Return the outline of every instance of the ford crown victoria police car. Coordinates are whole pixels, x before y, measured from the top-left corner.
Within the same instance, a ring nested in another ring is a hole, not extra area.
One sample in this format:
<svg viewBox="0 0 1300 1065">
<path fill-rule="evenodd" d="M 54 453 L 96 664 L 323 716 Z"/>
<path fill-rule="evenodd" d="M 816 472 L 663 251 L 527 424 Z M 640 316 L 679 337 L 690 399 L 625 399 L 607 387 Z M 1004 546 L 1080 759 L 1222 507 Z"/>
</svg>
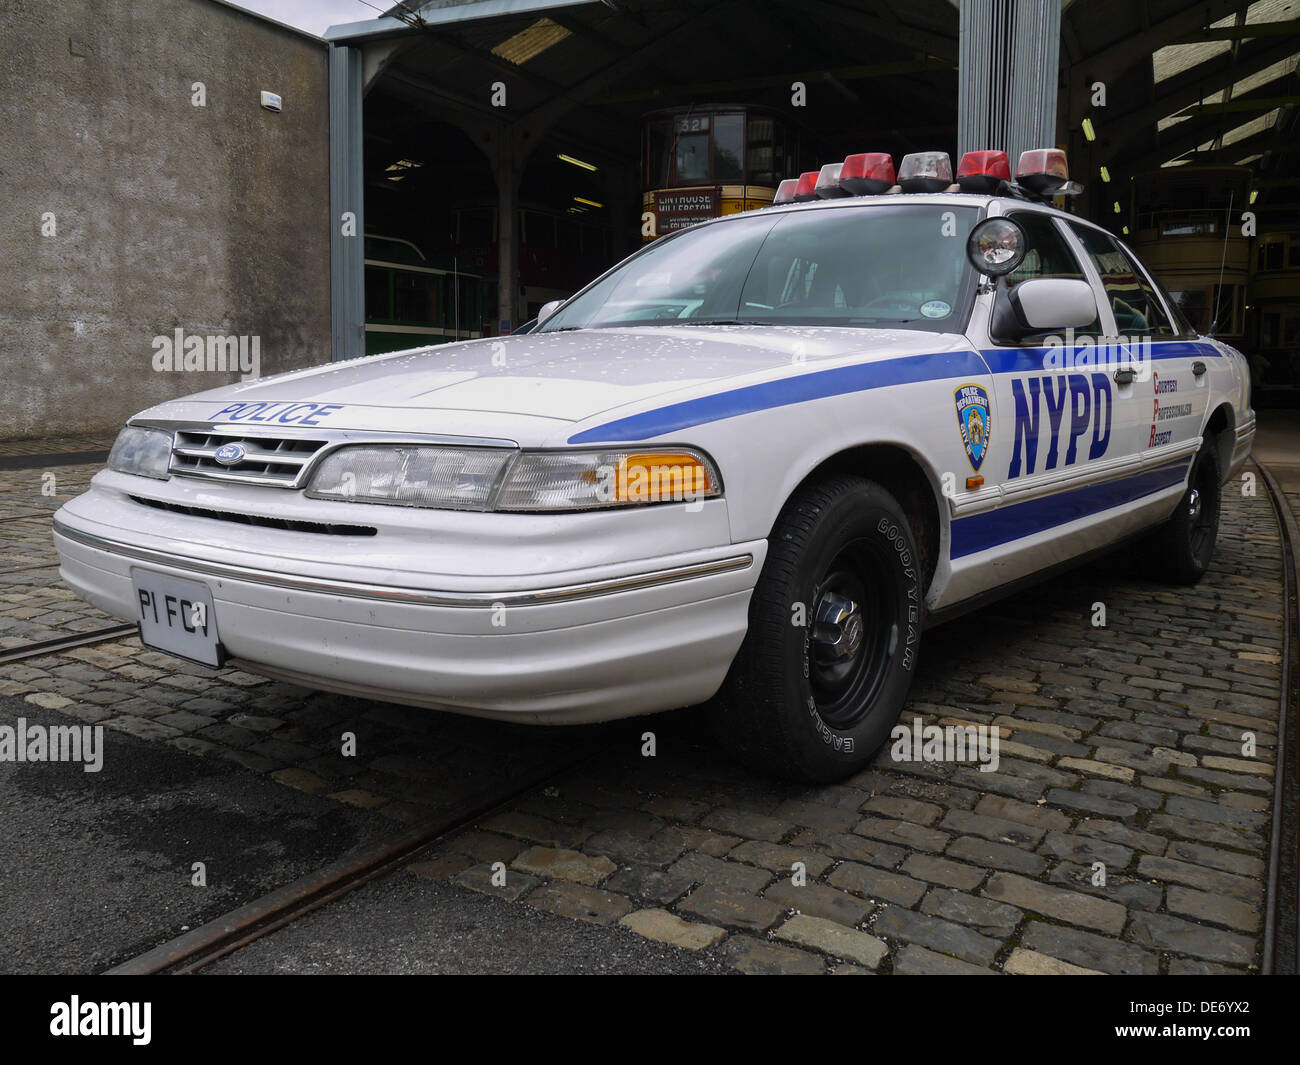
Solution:
<svg viewBox="0 0 1300 1065">
<path fill-rule="evenodd" d="M 1004 153 L 971 153 L 953 180 L 947 155 L 907 156 L 896 177 L 889 156 L 858 155 L 784 186 L 774 207 L 705 223 L 654 241 L 518 335 L 394 353 L 221 388 L 158 406 L 133 416 L 88 492 L 60 509 L 54 527 L 64 580 L 90 603 L 139 624 L 143 642 L 213 667 L 224 663 L 321 689 L 530 723 L 590 722 L 702 703 L 728 747 L 753 763 L 801 779 L 832 780 L 860 768 L 886 739 L 904 702 L 926 626 L 1141 533 L 1154 569 L 1177 581 L 1194 582 L 1211 562 L 1222 484 L 1244 464 L 1255 427 L 1242 355 L 1194 331 L 1130 251 L 1101 228 L 1051 207 L 1046 198 L 1069 189 L 1060 152 L 1026 152 L 1013 181 Z"/>
</svg>

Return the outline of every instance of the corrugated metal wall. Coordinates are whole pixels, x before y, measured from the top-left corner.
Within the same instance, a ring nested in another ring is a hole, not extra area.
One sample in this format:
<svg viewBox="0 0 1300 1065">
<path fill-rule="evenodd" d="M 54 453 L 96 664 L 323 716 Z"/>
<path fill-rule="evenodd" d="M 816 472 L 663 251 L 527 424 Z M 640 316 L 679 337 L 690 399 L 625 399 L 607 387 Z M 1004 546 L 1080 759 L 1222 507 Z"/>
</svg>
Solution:
<svg viewBox="0 0 1300 1065">
<path fill-rule="evenodd" d="M 959 55 L 959 152 L 1003 147 L 1008 152 L 1013 168 L 1022 150 L 1055 145 L 1061 8 L 1061 0 L 961 0 Z"/>
</svg>

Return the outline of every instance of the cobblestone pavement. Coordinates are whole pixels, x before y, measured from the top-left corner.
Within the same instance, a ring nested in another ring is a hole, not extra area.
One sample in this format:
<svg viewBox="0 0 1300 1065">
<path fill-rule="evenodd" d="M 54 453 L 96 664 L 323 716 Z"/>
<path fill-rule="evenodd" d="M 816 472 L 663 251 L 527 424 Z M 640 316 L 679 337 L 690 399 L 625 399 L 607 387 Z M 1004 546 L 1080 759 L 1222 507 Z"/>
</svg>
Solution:
<svg viewBox="0 0 1300 1065">
<path fill-rule="evenodd" d="M 1278 530 L 1266 497 L 1228 489 L 1216 563 L 1195 590 L 1151 584 L 1127 562 L 1113 557 L 928 633 L 905 721 L 982 723 L 999 728 L 1002 761 L 994 773 L 964 765 L 895 762 L 885 748 L 870 769 L 840 785 L 816 788 L 774 783 L 735 767 L 707 737 L 695 710 L 654 717 L 600 736 L 604 755 L 432 849 L 405 872 L 573 919 L 607 925 L 714 957 L 743 972 L 1192 973 L 1248 971 L 1259 966 L 1280 682 L 1281 570 Z M 149 651 L 130 638 L 0 667 L 0 693 L 205 757 L 231 759 L 274 780 L 403 822 L 417 822 L 463 774 L 500 772 L 523 759 L 576 748 L 594 737 L 590 729 L 533 730 L 314 693 L 231 670 L 212 672 Z M 0 638 L 21 642 L 106 620 L 59 590 L 52 568 L 0 573 Z M 0 533 L 6 568 L 50 559 L 46 516 L 56 501 L 38 496 L 41 470 L 0 472 Z M 340 758 L 339 729 L 356 726 L 363 757 Z M 56 470 L 61 499 L 88 470 Z M 644 732 L 654 732 L 656 754 L 643 756 Z M 1105 627 L 1093 626 L 1097 603 L 1105 605 Z"/>
</svg>

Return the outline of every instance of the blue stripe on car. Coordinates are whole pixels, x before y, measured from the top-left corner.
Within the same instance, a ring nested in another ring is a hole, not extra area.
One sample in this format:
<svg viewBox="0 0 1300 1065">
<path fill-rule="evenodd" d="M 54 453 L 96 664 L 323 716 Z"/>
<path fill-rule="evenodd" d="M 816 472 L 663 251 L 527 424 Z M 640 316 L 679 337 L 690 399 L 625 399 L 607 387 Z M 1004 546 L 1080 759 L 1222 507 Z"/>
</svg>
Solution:
<svg viewBox="0 0 1300 1065">
<path fill-rule="evenodd" d="M 951 557 L 955 559 L 1033 535 L 1095 513 L 1118 507 L 1182 482 L 1186 475 L 1190 460 L 1180 459 L 1175 462 L 1147 470 L 1119 479 L 1061 491 L 1034 499 L 1002 506 L 990 511 L 955 520 L 951 523 Z"/>
<path fill-rule="evenodd" d="M 971 351 L 932 353 L 824 370 L 743 387 L 650 410 L 581 431 L 567 439 L 569 444 L 604 442 L 638 442 L 712 422 L 769 409 L 884 387 L 938 380 L 1004 373 L 1043 372 L 1043 357 L 1051 348 L 1040 347 L 1019 349 L 986 349 L 978 355 Z M 1201 356 L 1218 357 L 1214 346 L 1189 340 L 1152 343 L 1152 360 Z"/>
<path fill-rule="evenodd" d="M 840 367 L 752 385 L 651 410 L 588 429 L 569 438 L 570 445 L 596 441 L 639 441 L 707 423 L 759 411 L 888 386 L 987 374 L 986 366 L 974 351 L 953 351 Z"/>
</svg>

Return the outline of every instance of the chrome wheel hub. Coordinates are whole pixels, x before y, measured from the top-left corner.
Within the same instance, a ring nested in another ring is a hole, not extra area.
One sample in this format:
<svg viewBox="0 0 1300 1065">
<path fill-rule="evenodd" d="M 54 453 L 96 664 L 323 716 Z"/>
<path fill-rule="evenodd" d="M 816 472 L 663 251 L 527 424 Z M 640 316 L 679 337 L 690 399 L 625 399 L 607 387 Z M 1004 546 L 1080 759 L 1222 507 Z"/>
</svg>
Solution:
<svg viewBox="0 0 1300 1065">
<path fill-rule="evenodd" d="M 1194 521 L 1198 518 L 1201 510 L 1201 504 L 1200 493 L 1195 489 L 1190 489 L 1187 499 L 1188 513 L 1191 520 Z"/>
<path fill-rule="evenodd" d="M 858 653 L 863 638 L 863 624 L 858 604 L 850 599 L 832 592 L 823 595 L 816 608 L 814 636 L 819 654 L 825 660 L 848 660 Z"/>
</svg>

